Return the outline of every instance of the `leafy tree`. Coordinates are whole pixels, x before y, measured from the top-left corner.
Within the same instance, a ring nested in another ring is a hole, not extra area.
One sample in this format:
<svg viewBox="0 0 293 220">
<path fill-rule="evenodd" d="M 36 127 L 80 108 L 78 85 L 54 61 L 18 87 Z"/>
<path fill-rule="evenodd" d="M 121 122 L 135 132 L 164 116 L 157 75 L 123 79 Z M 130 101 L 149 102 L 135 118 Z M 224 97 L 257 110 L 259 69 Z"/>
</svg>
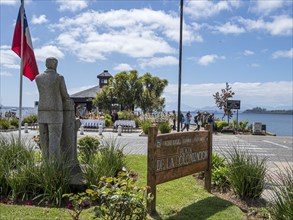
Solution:
<svg viewBox="0 0 293 220">
<path fill-rule="evenodd" d="M 138 101 L 141 96 L 143 87 L 140 79 L 136 70 L 133 70 L 128 73 L 126 72 L 122 72 L 116 75 L 115 76 L 111 81 L 113 87 L 113 91 L 117 100 L 117 103 L 121 104 L 121 109 L 124 110 L 131 110 L 133 111 L 138 102 Z"/>
<path fill-rule="evenodd" d="M 221 94 L 218 92 L 216 92 L 213 96 L 215 100 L 215 103 L 220 110 L 224 110 L 224 114 L 222 118 L 223 119 L 226 115 L 228 118 L 228 123 L 233 114 L 231 110 L 232 109 L 227 108 L 227 101 L 228 99 L 234 97 L 232 96 L 236 94 L 232 91 L 232 87 L 229 86 L 228 82 L 226 82 L 226 88 L 221 90 Z"/>
<path fill-rule="evenodd" d="M 103 86 L 102 90 L 100 91 L 102 92 L 98 92 L 97 95 L 93 101 L 93 104 L 99 107 L 99 109 L 106 110 L 108 110 L 111 103 L 111 96 L 110 87 L 108 86 Z"/>
<path fill-rule="evenodd" d="M 168 81 L 165 79 L 161 79 L 158 77 L 153 77 L 150 73 L 146 73 L 141 79 L 142 80 L 143 88 L 143 92 L 139 103 L 139 107 L 141 108 L 144 113 L 149 112 L 156 111 L 160 111 L 164 108 L 165 98 L 162 98 L 161 96 L 163 92 L 165 87 L 168 85 Z"/>
<path fill-rule="evenodd" d="M 121 106 L 121 110 L 129 110 L 133 111 L 135 107 L 140 107 L 143 112 L 161 111 L 164 107 L 165 99 L 161 97 L 164 90 L 168 83 L 168 81 L 164 79 L 160 79 L 159 77 L 154 77 L 149 73 L 147 73 L 141 77 L 138 76 L 138 72 L 135 70 L 128 72 L 122 72 L 116 75 L 110 79 L 108 86 L 104 86 L 101 92 L 99 92 L 93 102 L 95 106 L 96 104 L 101 109 L 108 110 L 111 102 L 111 96 L 115 98 L 115 102 Z M 112 90 L 109 89 L 112 88 Z"/>
</svg>

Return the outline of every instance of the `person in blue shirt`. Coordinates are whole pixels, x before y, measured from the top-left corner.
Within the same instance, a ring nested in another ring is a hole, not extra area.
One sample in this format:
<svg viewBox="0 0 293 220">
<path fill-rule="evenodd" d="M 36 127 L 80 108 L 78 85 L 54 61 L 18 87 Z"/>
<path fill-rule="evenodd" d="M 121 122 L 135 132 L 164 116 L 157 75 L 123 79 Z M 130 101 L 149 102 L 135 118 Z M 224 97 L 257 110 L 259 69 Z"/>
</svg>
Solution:
<svg viewBox="0 0 293 220">
<path fill-rule="evenodd" d="M 191 119 L 192 115 L 191 117 L 190 111 L 188 111 L 184 118 L 185 119 L 184 122 L 184 127 L 180 130 L 183 131 L 185 130 L 185 127 L 188 132 L 189 130 Z"/>
</svg>

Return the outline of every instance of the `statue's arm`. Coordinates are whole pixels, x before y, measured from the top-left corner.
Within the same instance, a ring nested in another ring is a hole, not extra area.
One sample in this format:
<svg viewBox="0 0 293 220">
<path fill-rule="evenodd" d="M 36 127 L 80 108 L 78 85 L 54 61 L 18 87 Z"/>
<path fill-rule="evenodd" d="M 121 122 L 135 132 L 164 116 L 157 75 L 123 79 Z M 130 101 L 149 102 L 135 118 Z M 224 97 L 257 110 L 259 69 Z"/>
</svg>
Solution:
<svg viewBox="0 0 293 220">
<path fill-rule="evenodd" d="M 63 76 L 60 76 L 60 87 L 61 95 L 63 100 L 70 99 L 70 97 L 67 91 L 67 90 L 64 78 Z"/>
</svg>

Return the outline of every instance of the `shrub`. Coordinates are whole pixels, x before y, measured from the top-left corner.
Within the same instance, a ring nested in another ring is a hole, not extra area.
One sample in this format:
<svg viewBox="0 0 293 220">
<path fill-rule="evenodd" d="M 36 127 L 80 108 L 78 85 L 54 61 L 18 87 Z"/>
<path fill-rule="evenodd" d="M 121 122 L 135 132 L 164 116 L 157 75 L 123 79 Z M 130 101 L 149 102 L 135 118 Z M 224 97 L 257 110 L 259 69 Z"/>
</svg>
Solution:
<svg viewBox="0 0 293 220">
<path fill-rule="evenodd" d="M 136 127 L 137 128 L 139 128 L 141 125 L 141 123 L 138 117 L 135 117 L 134 119 Z"/>
<path fill-rule="evenodd" d="M 216 127 L 218 132 L 219 130 L 219 132 L 222 131 L 223 127 L 230 125 L 227 123 L 229 122 L 223 121 L 215 121 Z"/>
<path fill-rule="evenodd" d="M 148 134 L 148 131 L 152 124 L 150 122 L 146 121 L 144 122 L 142 122 L 142 129 L 144 133 L 144 134 Z"/>
<path fill-rule="evenodd" d="M 86 181 L 87 185 L 97 184 L 98 180 L 103 176 L 112 176 L 112 177 L 116 176 L 118 172 L 122 170 L 122 169 L 125 165 L 125 158 L 123 154 L 123 147 L 121 147 L 118 143 L 117 145 L 116 139 L 110 141 L 106 140 L 104 141 L 99 149 L 98 153 L 92 155 L 89 160 L 88 164 L 84 167 L 83 172 L 84 170 L 84 177 Z"/>
<path fill-rule="evenodd" d="M 272 189 L 273 197 L 273 201 L 271 209 L 272 213 L 273 216 L 278 220 L 284 220 L 291 219 L 293 215 L 293 166 L 288 163 L 286 167 L 278 168 L 278 171 L 270 176 L 271 184 L 273 185 Z"/>
<path fill-rule="evenodd" d="M 147 214 L 146 203 L 148 198 L 146 196 L 146 187 L 139 187 L 135 186 L 133 178 L 131 178 L 127 172 L 120 172 L 117 178 L 109 177 L 105 177 L 101 178 L 97 185 L 93 190 L 91 189 L 86 190 L 87 194 L 95 201 L 97 202 L 97 206 L 94 209 L 96 218 L 107 219 L 146 219 Z"/>
<path fill-rule="evenodd" d="M 100 143 L 99 139 L 96 138 L 91 136 L 86 136 L 78 140 L 78 145 L 79 153 L 81 160 L 82 163 L 88 163 L 91 155 L 97 152 Z"/>
<path fill-rule="evenodd" d="M 40 203 L 44 202 L 48 202 L 53 205 L 57 205 L 60 206 L 62 201 L 62 195 L 69 192 L 70 174 L 70 168 L 69 164 L 65 164 L 64 165 L 63 160 L 59 161 L 52 161 L 44 160 L 40 167 L 41 175 L 39 176 L 39 180 L 42 184 L 41 185 L 41 191 L 42 191 L 39 195 L 34 198 L 36 199 L 40 199 Z"/>
<path fill-rule="evenodd" d="M 239 127 L 240 131 L 244 132 L 245 130 L 246 132 L 246 128 L 248 124 L 248 121 L 243 121 L 245 122 L 240 121 L 239 123 Z"/>
<path fill-rule="evenodd" d="M 112 126 L 113 124 L 111 115 L 107 114 L 105 116 L 105 126 L 108 127 Z"/>
<path fill-rule="evenodd" d="M 33 178 L 33 170 L 35 162 L 34 153 L 29 146 L 25 146 L 24 143 L 18 141 L 12 136 L 11 138 L 7 138 L 1 137 L 0 140 L 0 194 L 7 195 L 11 189 L 14 196 L 23 196 L 32 193 L 36 191 L 30 182 Z"/>
<path fill-rule="evenodd" d="M 266 169 L 266 158 L 261 160 L 255 155 L 251 155 L 246 151 L 242 151 L 234 147 L 232 151 L 227 153 L 226 157 L 227 163 L 227 175 L 232 188 L 236 194 L 242 198 L 259 198 L 264 189 Z"/>
<path fill-rule="evenodd" d="M 1 119 L 0 120 L 0 129 L 4 129 L 5 130 L 9 129 L 10 125 L 10 123 L 7 119 L 3 118 Z"/>
<path fill-rule="evenodd" d="M 37 115 L 33 114 L 34 115 L 31 115 L 23 119 L 22 124 L 23 125 L 26 123 L 30 124 L 38 122 L 37 121 Z"/>
<path fill-rule="evenodd" d="M 10 121 L 10 125 L 15 127 L 18 128 L 19 124 L 18 126 L 19 121 L 20 120 L 16 118 L 12 118 Z"/>
<path fill-rule="evenodd" d="M 159 130 L 162 134 L 166 133 L 170 133 L 171 131 L 171 127 L 169 123 L 167 122 L 163 122 L 159 124 Z"/>
<path fill-rule="evenodd" d="M 225 162 L 225 158 L 215 153 L 216 154 L 212 154 L 212 181 L 214 185 L 219 187 L 221 189 L 219 190 L 224 190 L 229 187 L 229 182 L 227 176 L 227 172 L 228 170 Z"/>
</svg>

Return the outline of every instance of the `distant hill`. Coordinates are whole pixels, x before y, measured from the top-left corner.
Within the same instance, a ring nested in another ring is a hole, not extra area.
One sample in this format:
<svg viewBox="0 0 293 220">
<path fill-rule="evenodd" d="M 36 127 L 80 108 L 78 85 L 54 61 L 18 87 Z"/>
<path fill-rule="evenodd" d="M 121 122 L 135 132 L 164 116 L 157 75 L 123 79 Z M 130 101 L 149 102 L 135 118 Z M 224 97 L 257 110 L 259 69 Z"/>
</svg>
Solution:
<svg viewBox="0 0 293 220">
<path fill-rule="evenodd" d="M 293 110 L 268 110 L 264 108 L 259 107 L 255 107 L 255 108 L 245 110 L 243 113 L 247 113 L 262 114 L 288 114 L 293 115 Z"/>
</svg>

